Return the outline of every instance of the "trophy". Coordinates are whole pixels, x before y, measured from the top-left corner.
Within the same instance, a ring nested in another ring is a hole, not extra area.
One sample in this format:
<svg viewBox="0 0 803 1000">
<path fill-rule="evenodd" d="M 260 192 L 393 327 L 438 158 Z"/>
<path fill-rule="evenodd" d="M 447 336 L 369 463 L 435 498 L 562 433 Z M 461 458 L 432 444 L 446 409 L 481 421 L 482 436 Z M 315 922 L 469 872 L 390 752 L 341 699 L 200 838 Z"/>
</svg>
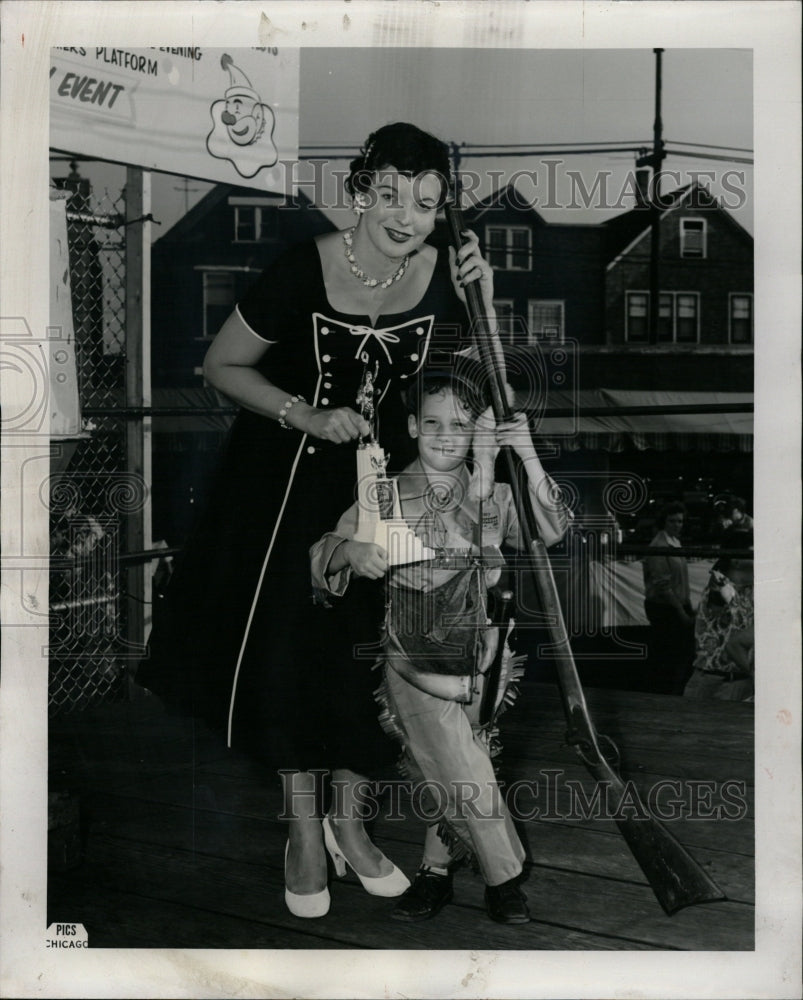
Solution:
<svg viewBox="0 0 803 1000">
<path fill-rule="evenodd" d="M 358 511 L 355 540 L 377 544 L 386 551 L 389 565 L 401 565 L 433 559 L 436 552 L 424 545 L 407 524 L 402 515 L 397 483 L 387 475 L 387 457 L 375 437 L 375 407 L 374 403 L 375 381 L 378 370 L 378 362 L 373 373 L 366 367 L 356 401 L 362 415 L 370 427 L 368 436 L 360 440 L 357 449 Z"/>
</svg>

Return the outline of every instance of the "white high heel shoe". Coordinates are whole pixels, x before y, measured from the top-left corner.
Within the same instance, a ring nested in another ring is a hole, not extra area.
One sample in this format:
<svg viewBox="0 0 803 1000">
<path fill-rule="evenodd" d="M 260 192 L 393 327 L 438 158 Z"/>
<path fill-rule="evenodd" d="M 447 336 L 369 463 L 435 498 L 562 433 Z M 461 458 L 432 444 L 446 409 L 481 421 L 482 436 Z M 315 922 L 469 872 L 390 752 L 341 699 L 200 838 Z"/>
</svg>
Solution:
<svg viewBox="0 0 803 1000">
<path fill-rule="evenodd" d="M 324 916 L 328 913 L 331 901 L 328 887 L 324 888 L 321 892 L 309 894 L 295 894 L 285 887 L 285 900 L 288 910 L 295 916 L 305 918 L 315 918 Z M 286 880 L 287 857 L 289 849 L 289 841 L 285 850 L 285 884 Z"/>
<path fill-rule="evenodd" d="M 323 820 L 324 844 L 332 858 L 337 876 L 344 877 L 346 873 L 346 864 L 350 866 L 365 889 L 369 894 L 386 897 L 395 897 L 403 894 L 410 885 L 410 881 L 398 867 L 393 864 L 393 871 L 386 876 L 372 877 L 361 875 L 345 857 L 337 844 L 331 824 L 327 815 Z"/>
</svg>

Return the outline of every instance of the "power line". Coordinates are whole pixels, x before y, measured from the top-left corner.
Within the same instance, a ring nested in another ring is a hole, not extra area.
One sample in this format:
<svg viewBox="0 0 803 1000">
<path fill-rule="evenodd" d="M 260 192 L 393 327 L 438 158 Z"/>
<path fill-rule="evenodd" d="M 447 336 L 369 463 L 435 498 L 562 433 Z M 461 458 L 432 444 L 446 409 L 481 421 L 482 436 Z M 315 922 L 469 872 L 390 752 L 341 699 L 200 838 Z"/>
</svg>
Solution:
<svg viewBox="0 0 803 1000">
<path fill-rule="evenodd" d="M 522 148 L 506 147 L 495 147 L 486 151 L 466 151 L 465 147 L 460 147 L 461 159 L 490 159 L 531 158 L 541 159 L 547 156 L 574 156 L 605 155 L 615 153 L 643 154 L 646 148 L 642 146 L 598 146 L 587 148 L 563 148 L 546 150 L 533 147 Z M 706 153 L 675 149 L 670 150 L 664 146 L 665 156 L 693 158 L 711 161 L 753 164 L 752 158 Z M 336 159 L 348 159 L 351 154 L 340 154 L 329 148 L 329 155 Z M 317 159 L 319 155 L 299 154 L 299 160 L 311 161 Z M 320 147 L 322 151 L 327 147 Z"/>
<path fill-rule="evenodd" d="M 585 148 L 562 148 L 545 150 L 535 147 L 530 147 L 526 149 L 521 149 L 510 147 L 497 147 L 495 151 L 481 152 L 465 152 L 463 147 L 460 148 L 461 158 L 469 159 L 484 158 L 541 157 L 547 155 L 581 155 L 604 154 L 616 152 L 623 152 L 640 153 L 644 151 L 644 145 L 637 146 L 613 146 Z"/>
<path fill-rule="evenodd" d="M 590 148 L 573 148 L 543 149 L 523 144 L 521 148 L 513 144 L 509 146 L 470 147 L 478 149 L 486 149 L 490 151 L 464 152 L 469 147 L 459 146 L 461 156 L 468 159 L 477 158 L 494 158 L 551 155 L 588 155 L 596 153 L 625 152 L 639 153 L 644 151 L 645 144 L 621 146 L 594 146 Z M 317 149 L 323 152 L 328 152 L 338 158 L 345 159 L 353 152 L 353 147 L 324 147 L 300 146 L 299 149 Z M 300 155 L 300 159 L 315 159 L 310 155 Z M 341 149 L 349 149 L 348 153 L 342 154 L 335 152 Z"/>
<path fill-rule="evenodd" d="M 526 143 L 454 143 L 464 155 L 475 155 L 471 151 L 489 151 L 493 154 L 502 155 L 507 150 L 525 150 L 535 154 L 541 152 L 549 153 L 565 152 L 567 147 L 576 152 L 618 151 L 623 145 L 628 152 L 632 149 L 639 151 L 652 144 L 650 139 L 618 139 L 617 140 L 577 141 Z M 700 143 L 666 139 L 666 144 L 703 149 L 750 153 L 754 152 L 753 148 L 739 147 L 709 143 Z M 313 144 L 301 144 L 298 149 L 336 152 L 342 150 L 346 155 L 355 152 L 360 148 L 358 144 L 317 145 Z"/>
<path fill-rule="evenodd" d="M 736 147 L 719 145 L 711 143 L 697 143 L 666 139 L 665 141 L 672 144 L 695 147 L 709 149 L 716 149 L 750 153 L 755 151 L 751 148 Z"/>
<path fill-rule="evenodd" d="M 649 145 L 649 140 L 643 139 L 632 140 L 618 139 L 616 140 L 599 140 L 592 142 L 575 142 L 567 141 L 551 143 L 543 142 L 537 144 L 529 143 L 496 143 L 492 144 L 462 143 L 458 144 L 461 150 L 478 149 L 495 149 L 502 148 L 509 149 L 522 148 L 537 149 L 543 147 L 564 146 L 569 145 L 574 147 L 595 146 L 602 144 L 624 144 L 637 146 L 640 148 Z"/>
<path fill-rule="evenodd" d="M 667 156 L 681 157 L 702 159 L 712 161 L 730 162 L 735 163 L 754 164 L 753 158 L 730 156 L 725 156 L 716 154 L 695 152 L 680 150 L 670 150 L 665 148 L 664 150 Z"/>
</svg>

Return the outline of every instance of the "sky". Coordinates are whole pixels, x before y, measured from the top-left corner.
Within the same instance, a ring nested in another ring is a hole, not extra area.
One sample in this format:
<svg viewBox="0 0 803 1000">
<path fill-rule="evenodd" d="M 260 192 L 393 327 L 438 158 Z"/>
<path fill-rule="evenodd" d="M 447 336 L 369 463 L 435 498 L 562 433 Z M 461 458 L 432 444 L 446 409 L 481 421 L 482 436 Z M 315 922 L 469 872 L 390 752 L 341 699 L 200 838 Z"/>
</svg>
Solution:
<svg viewBox="0 0 803 1000">
<path fill-rule="evenodd" d="M 651 49 L 547 50 L 543 49 L 341 48 L 300 49 L 299 146 L 350 145 L 355 151 L 373 129 L 389 121 L 409 120 L 445 140 L 472 145 L 612 143 L 651 145 L 655 106 L 655 57 Z M 750 158 L 753 143 L 752 52 L 746 49 L 665 49 L 662 58 L 662 117 L 666 145 L 693 144 L 709 147 L 735 147 L 746 152 L 718 151 L 719 155 Z M 514 158 L 473 158 L 466 149 L 461 168 L 476 175 L 476 197 L 482 197 L 518 174 L 517 189 L 549 222 L 588 223 L 603 221 L 633 205 L 628 179 L 636 165 L 634 152 L 563 156 L 546 153 Z M 703 180 L 748 231 L 753 232 L 752 165 L 669 155 L 663 170 L 679 172 L 663 181 L 662 191 L 689 182 L 689 171 L 714 172 Z M 152 181 L 153 215 L 162 225 L 152 227 L 155 240 L 211 187 L 207 183 L 154 172 Z M 82 164 L 80 170 L 99 189 L 119 190 L 124 174 L 118 166 Z M 326 184 L 323 209 L 337 224 L 347 224 L 349 210 L 328 207 L 341 194 Z M 605 189 L 588 197 L 603 173 Z M 543 158 L 563 161 L 547 169 Z M 332 162 L 337 170 L 347 166 L 344 160 Z M 63 162 L 54 173 L 68 172 Z"/>
</svg>

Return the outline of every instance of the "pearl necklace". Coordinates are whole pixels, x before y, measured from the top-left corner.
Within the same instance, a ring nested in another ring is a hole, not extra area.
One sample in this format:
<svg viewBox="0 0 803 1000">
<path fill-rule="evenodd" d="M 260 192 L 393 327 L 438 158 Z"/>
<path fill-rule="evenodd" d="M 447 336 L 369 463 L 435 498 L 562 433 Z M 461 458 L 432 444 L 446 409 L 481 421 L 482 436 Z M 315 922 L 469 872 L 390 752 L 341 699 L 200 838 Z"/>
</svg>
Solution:
<svg viewBox="0 0 803 1000">
<path fill-rule="evenodd" d="M 410 254 L 406 254 L 396 272 L 386 279 L 382 280 L 370 277 L 358 266 L 352 250 L 354 227 L 343 232 L 344 254 L 350 265 L 351 273 L 365 285 L 369 287 L 378 287 L 382 289 L 388 288 L 391 284 L 403 277 L 409 264 Z"/>
</svg>

